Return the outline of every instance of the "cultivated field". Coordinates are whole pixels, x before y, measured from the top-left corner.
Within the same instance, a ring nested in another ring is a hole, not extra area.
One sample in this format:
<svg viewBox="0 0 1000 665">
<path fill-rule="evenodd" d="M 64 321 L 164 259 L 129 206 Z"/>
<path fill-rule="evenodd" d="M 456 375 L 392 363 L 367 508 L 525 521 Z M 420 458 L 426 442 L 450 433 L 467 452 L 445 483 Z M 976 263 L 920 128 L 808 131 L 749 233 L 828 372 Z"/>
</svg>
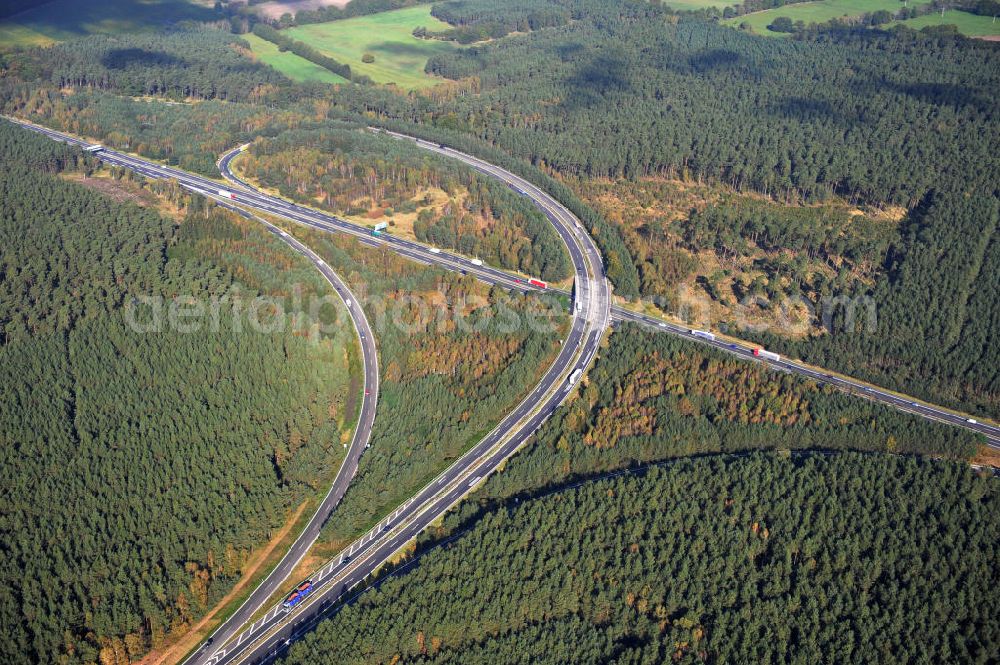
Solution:
<svg viewBox="0 0 1000 665">
<path fill-rule="evenodd" d="M 961 34 L 971 37 L 1000 37 L 1000 20 L 994 21 L 993 17 L 980 16 L 956 10 L 947 10 L 943 15 L 936 13 L 900 22 L 902 24 L 914 29 L 920 29 L 927 26 L 948 25 L 955 25 Z"/>
<path fill-rule="evenodd" d="M 204 21 L 218 19 L 209 0 L 55 0 L 54 1 L 0 20 L 0 50 L 20 46 L 46 45 L 55 42 L 95 33 L 117 33 L 151 29 L 160 29 L 172 23 L 185 20 Z"/>
<path fill-rule="evenodd" d="M 240 36 L 250 43 L 254 56 L 261 61 L 269 65 L 294 81 L 317 81 L 327 83 L 346 83 L 346 79 L 324 68 L 290 52 L 281 52 L 276 45 L 251 33 Z"/>
<path fill-rule="evenodd" d="M 818 0 L 820 1 L 794 4 L 750 14 L 725 21 L 729 25 L 738 26 L 744 21 L 750 24 L 755 33 L 772 36 L 785 36 L 789 34 L 770 31 L 766 28 L 778 17 L 785 16 L 794 21 L 802 20 L 805 24 L 822 23 L 836 18 L 857 16 L 867 13 L 883 10 L 895 12 L 902 8 L 902 3 L 898 0 Z M 923 4 L 929 0 L 910 0 L 909 6 L 916 4 Z"/>
<path fill-rule="evenodd" d="M 723 0 L 662 0 L 664 5 L 674 9 L 682 11 L 691 11 L 712 8 L 723 9 L 728 6 L 739 4 L 736 0 L 729 1 Z"/>
<path fill-rule="evenodd" d="M 294 16 L 297 12 L 304 10 L 313 10 L 328 6 L 334 6 L 341 8 L 347 4 L 349 0 L 275 0 L 270 2 L 266 2 L 253 6 L 258 15 L 273 19 L 279 19 L 284 13 L 289 13 Z"/>
<path fill-rule="evenodd" d="M 439 80 L 425 75 L 424 67 L 429 57 L 437 53 L 449 51 L 455 47 L 452 43 L 433 40 L 421 40 L 412 36 L 412 30 L 420 25 L 434 31 L 444 30 L 451 27 L 431 16 L 429 4 L 405 9 L 349 19 L 297 27 L 284 31 L 288 36 L 307 43 L 333 58 L 350 65 L 353 71 L 369 76 L 378 83 L 395 83 L 406 90 L 432 86 Z M 366 52 L 376 57 L 373 63 L 362 63 L 362 57 Z"/>
</svg>

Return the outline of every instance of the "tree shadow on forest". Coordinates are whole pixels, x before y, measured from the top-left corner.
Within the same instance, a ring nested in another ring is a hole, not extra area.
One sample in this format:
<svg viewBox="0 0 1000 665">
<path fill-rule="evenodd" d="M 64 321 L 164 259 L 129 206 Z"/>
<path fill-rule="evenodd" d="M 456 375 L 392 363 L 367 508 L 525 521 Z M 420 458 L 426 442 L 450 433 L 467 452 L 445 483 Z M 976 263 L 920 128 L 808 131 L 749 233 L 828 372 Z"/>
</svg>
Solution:
<svg viewBox="0 0 1000 665">
<path fill-rule="evenodd" d="M 177 67 L 182 68 L 189 66 L 189 61 L 168 52 L 133 47 L 133 48 L 112 49 L 103 55 L 100 61 L 106 69 L 121 71 L 131 68 Z M 269 69 L 265 64 L 248 59 L 226 65 L 226 72 L 230 74 L 256 74 Z"/>
<path fill-rule="evenodd" d="M 575 60 L 579 58 L 584 49 L 582 44 L 575 42 L 573 42 L 556 45 L 553 50 L 563 63 Z"/>
<path fill-rule="evenodd" d="M 995 110 L 995 104 L 967 86 L 944 83 L 922 83 L 902 84 L 886 81 L 881 84 L 891 91 L 906 95 L 920 101 L 940 106 L 952 106 L 957 108 L 963 106 L 971 106 L 980 112 L 987 113 Z"/>
<path fill-rule="evenodd" d="M 158 51 L 152 51 L 140 48 L 110 49 L 101 59 L 101 64 L 108 69 L 117 70 L 123 70 L 130 67 L 177 66 L 185 66 L 187 62 L 169 53 Z"/>
<path fill-rule="evenodd" d="M 777 103 L 769 104 L 766 108 L 769 113 L 780 117 L 805 121 L 822 120 L 833 121 L 839 124 L 855 124 L 858 119 L 848 117 L 840 110 L 836 108 L 829 101 L 822 99 L 816 99 L 799 96 L 790 96 Z"/>
<path fill-rule="evenodd" d="M 730 70 L 738 66 L 744 65 L 747 61 L 742 55 L 733 51 L 725 49 L 712 49 L 691 55 L 688 59 L 688 63 L 693 70 L 700 73 L 722 70 Z"/>
<path fill-rule="evenodd" d="M 622 53 L 617 51 L 599 53 L 580 63 L 574 72 L 566 79 L 567 93 L 561 106 L 568 110 L 587 109 L 599 104 L 610 94 L 626 92 L 632 88 L 630 65 Z"/>
<path fill-rule="evenodd" d="M 683 76 L 719 74 L 753 81 L 762 79 L 763 73 L 761 64 L 733 50 L 722 48 L 711 48 L 689 53 L 676 49 L 660 52 L 651 56 L 649 64 L 660 70 L 670 71 Z"/>
</svg>

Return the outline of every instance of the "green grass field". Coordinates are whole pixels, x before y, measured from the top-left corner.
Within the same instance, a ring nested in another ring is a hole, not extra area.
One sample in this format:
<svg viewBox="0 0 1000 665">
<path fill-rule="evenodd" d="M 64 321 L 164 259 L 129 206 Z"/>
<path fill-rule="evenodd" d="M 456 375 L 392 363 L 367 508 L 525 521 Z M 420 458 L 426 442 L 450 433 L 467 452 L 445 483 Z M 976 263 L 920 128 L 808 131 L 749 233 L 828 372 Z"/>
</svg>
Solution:
<svg viewBox="0 0 1000 665">
<path fill-rule="evenodd" d="M 445 30 L 451 27 L 431 16 L 429 4 L 405 9 L 349 19 L 297 27 L 284 31 L 288 36 L 307 43 L 333 58 L 350 65 L 353 71 L 370 77 L 378 83 L 395 83 L 405 89 L 416 89 L 433 85 L 439 80 L 425 75 L 424 67 L 429 57 L 437 53 L 449 51 L 456 47 L 450 42 L 416 39 L 411 34 L 414 27 L 423 26 L 433 31 Z M 372 64 L 362 63 L 362 55 L 369 52 L 376 58 Z"/>
<path fill-rule="evenodd" d="M 745 21 L 751 25 L 755 33 L 772 36 L 787 36 L 788 33 L 779 33 L 768 30 L 767 26 L 780 16 L 785 16 L 794 21 L 802 20 L 805 24 L 820 23 L 844 16 L 855 16 L 880 10 L 897 11 L 903 6 L 899 0 L 819 0 L 821 1 L 794 4 L 750 14 L 725 21 L 729 25 L 737 26 Z M 923 4 L 929 0 L 910 0 L 909 6 L 916 4 Z"/>
<path fill-rule="evenodd" d="M 240 36 L 250 43 L 254 56 L 262 62 L 269 65 L 294 81 L 317 81 L 325 83 L 346 83 L 346 79 L 326 69 L 290 52 L 281 52 L 277 46 L 250 33 Z"/>
<path fill-rule="evenodd" d="M 936 13 L 896 23 L 901 24 L 917 30 L 927 26 L 950 25 L 956 25 L 961 34 L 971 37 L 1000 36 L 1000 20 L 994 22 L 993 17 L 980 16 L 956 10 L 946 10 L 943 17 L 940 13 Z"/>
<path fill-rule="evenodd" d="M 47 45 L 55 42 L 95 33 L 116 33 L 155 29 L 183 20 L 205 21 L 218 18 L 212 8 L 212 0 L 55 0 L 48 3 L 0 20 L 0 49 L 8 49 L 17 46 Z"/>
</svg>

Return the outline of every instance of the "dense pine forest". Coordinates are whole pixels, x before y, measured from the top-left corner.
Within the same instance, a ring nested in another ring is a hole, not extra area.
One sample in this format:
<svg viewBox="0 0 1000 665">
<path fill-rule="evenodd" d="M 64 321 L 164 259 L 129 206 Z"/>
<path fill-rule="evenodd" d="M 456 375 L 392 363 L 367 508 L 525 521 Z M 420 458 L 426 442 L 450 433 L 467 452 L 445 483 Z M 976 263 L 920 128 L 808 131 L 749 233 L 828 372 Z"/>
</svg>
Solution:
<svg viewBox="0 0 1000 665">
<path fill-rule="evenodd" d="M 407 223 L 418 240 L 474 256 L 496 265 L 550 280 L 563 280 L 570 276 L 569 264 L 563 245 L 550 223 L 533 204 L 493 178 L 484 176 L 453 160 L 432 155 L 409 143 L 357 129 L 341 130 L 290 131 L 255 143 L 234 166 L 254 181 L 277 189 L 282 195 L 346 215 L 365 216 L 373 222 L 388 222 L 390 234 L 397 225 Z M 436 201 L 438 191 L 444 196 L 444 201 Z"/>
<path fill-rule="evenodd" d="M 996 483 L 956 464 L 879 454 L 785 455 L 756 453 L 744 458 L 724 457 L 682 460 L 644 473 L 601 480 L 541 497 L 517 496 L 498 504 L 469 502 L 425 540 L 457 539 L 422 556 L 415 565 L 360 597 L 290 649 L 286 665 L 361 663 L 586 663 L 989 662 L 1000 647 L 1000 596 L 995 591 L 1000 563 L 994 544 L 1000 512 Z M 520 473 L 516 459 L 501 476 Z"/>
<path fill-rule="evenodd" d="M 248 61 L 249 46 L 244 40 L 215 30 L 192 31 L 118 36 L 97 35 L 45 48 L 32 49 L 15 62 L 27 74 L 49 81 L 57 87 L 92 88 L 133 96 L 153 95 L 174 99 L 217 99 L 239 101 L 258 101 L 267 92 L 290 81 L 267 65 Z"/>
<path fill-rule="evenodd" d="M 295 282 L 302 288 L 301 312 L 289 303 L 288 316 L 307 314 L 309 299 L 329 288 L 303 261 L 263 231 L 191 201 L 180 226 L 152 210 L 112 200 L 61 177 L 98 169 L 75 150 L 0 122 L 0 319 L 0 439 L 0 474 L 3 478 L 0 660 L 6 663 L 114 663 L 117 656 L 135 659 L 196 620 L 238 579 L 248 556 L 285 522 L 292 509 L 327 483 L 341 457 L 340 440 L 355 423 L 348 401 L 350 367 L 356 365 L 350 328 L 327 335 L 258 332 L 230 310 L 221 309 L 218 330 L 150 330 L 144 303 L 151 297 L 252 298 L 259 294 L 284 298 Z"/>
</svg>

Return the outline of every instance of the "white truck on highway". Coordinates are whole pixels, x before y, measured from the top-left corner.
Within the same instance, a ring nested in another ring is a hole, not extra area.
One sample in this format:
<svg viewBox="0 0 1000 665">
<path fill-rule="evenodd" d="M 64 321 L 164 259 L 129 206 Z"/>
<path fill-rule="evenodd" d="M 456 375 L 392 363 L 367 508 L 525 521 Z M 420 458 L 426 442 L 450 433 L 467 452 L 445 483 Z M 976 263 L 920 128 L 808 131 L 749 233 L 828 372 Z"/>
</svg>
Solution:
<svg viewBox="0 0 1000 665">
<path fill-rule="evenodd" d="M 236 199 L 236 195 L 232 192 L 224 189 L 218 189 L 218 195 L 222 197 L 227 198 L 234 200 Z"/>
<path fill-rule="evenodd" d="M 582 373 L 582 369 L 576 369 L 570 376 L 568 379 L 568 384 L 566 389 L 567 391 L 573 387 L 579 379 Z"/>
<path fill-rule="evenodd" d="M 780 355 L 766 350 L 761 348 L 754 348 L 754 356 L 760 358 L 772 361 L 778 361 L 782 358 Z"/>
<path fill-rule="evenodd" d="M 692 330 L 691 333 L 694 336 L 705 339 L 711 341 L 715 341 L 715 335 L 711 332 L 700 330 Z"/>
</svg>

